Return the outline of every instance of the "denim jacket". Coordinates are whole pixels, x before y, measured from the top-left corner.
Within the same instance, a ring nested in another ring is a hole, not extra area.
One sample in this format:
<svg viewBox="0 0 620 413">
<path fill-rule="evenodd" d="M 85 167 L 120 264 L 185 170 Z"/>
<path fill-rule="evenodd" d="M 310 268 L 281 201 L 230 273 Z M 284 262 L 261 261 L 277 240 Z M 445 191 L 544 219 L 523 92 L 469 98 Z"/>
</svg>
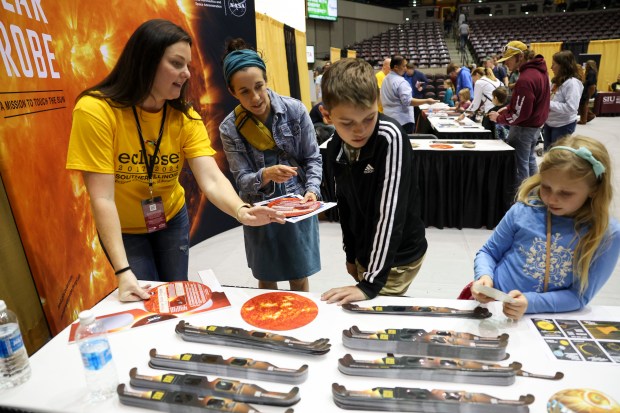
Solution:
<svg viewBox="0 0 620 413">
<path fill-rule="evenodd" d="M 322 176 L 322 161 L 317 142 L 314 128 L 308 113 L 304 105 L 296 99 L 279 95 L 272 91 L 268 90 L 273 116 L 272 134 L 278 148 L 285 152 L 278 155 L 278 164 L 294 166 L 287 158 L 286 154 L 296 160 L 303 172 L 285 183 L 286 194 L 293 193 L 303 195 L 308 191 L 319 195 Z M 262 174 L 265 164 L 263 152 L 253 147 L 240 135 L 235 126 L 235 115 L 233 110 L 222 122 L 219 128 L 221 141 L 241 198 L 246 202 L 258 202 L 269 198 L 275 193 L 275 185 L 273 181 L 261 188 L 262 184 Z M 305 181 L 298 179 L 304 174 Z"/>
</svg>

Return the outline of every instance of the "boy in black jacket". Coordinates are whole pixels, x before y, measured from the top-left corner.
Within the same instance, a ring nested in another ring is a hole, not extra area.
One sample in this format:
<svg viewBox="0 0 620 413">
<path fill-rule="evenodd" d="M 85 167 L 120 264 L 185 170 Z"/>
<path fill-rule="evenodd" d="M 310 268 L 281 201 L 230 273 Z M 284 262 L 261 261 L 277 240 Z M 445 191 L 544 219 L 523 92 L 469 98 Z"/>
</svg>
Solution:
<svg viewBox="0 0 620 413">
<path fill-rule="evenodd" d="M 340 305 L 351 302 L 374 298 L 377 294 L 388 295 L 403 295 L 419 270 L 427 248 L 424 225 L 420 217 L 420 198 L 412 163 L 413 151 L 407 135 L 396 121 L 378 112 L 377 105 L 378 89 L 372 66 L 360 59 L 342 59 L 332 65 L 330 69 L 323 77 L 321 86 L 324 105 L 321 110 L 325 119 L 335 126 L 336 131 L 328 145 L 325 160 L 331 164 L 334 176 L 326 177 L 335 183 L 346 261 L 347 272 L 357 281 L 357 285 L 331 289 L 322 295 L 322 300 Z"/>
</svg>

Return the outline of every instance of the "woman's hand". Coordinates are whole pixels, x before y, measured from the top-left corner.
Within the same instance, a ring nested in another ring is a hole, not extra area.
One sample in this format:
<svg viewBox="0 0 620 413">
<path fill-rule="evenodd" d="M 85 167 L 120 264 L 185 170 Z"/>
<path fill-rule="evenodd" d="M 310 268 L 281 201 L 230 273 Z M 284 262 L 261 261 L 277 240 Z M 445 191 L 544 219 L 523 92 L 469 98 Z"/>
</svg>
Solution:
<svg viewBox="0 0 620 413">
<path fill-rule="evenodd" d="M 481 303 L 488 303 L 496 300 L 483 294 L 475 292 L 475 286 L 484 286 L 488 287 L 493 288 L 494 283 L 492 278 L 488 275 L 483 275 L 477 280 L 472 284 L 471 291 L 473 298 Z"/>
<path fill-rule="evenodd" d="M 297 175 L 297 167 L 290 166 L 278 164 L 263 169 L 263 182 L 267 184 L 270 180 L 276 183 L 283 183 L 287 181 L 292 177 Z"/>
<path fill-rule="evenodd" d="M 335 303 L 339 306 L 352 302 L 366 300 L 367 298 L 363 292 L 356 286 L 349 286 L 345 287 L 334 288 L 329 290 L 321 295 L 321 300 L 325 301 L 329 304 Z"/>
<path fill-rule="evenodd" d="M 528 301 L 524 294 L 517 290 L 513 290 L 508 293 L 515 301 L 512 303 L 503 303 L 503 313 L 509 318 L 515 320 L 519 320 L 524 314 L 527 309 L 528 305 Z"/>
<path fill-rule="evenodd" d="M 136 277 L 132 271 L 128 270 L 118 275 L 118 284 L 119 300 L 122 302 L 129 302 L 134 301 L 147 300 L 151 298 L 150 294 L 146 291 L 150 288 L 150 284 L 144 286 L 140 286 Z"/>
<path fill-rule="evenodd" d="M 317 201 L 317 195 L 314 193 L 309 191 L 307 192 L 306 192 L 302 201 L 302 203 L 310 202 L 314 202 Z"/>
<path fill-rule="evenodd" d="M 265 206 L 256 206 L 250 208 L 244 207 L 239 209 L 237 216 L 238 221 L 244 225 L 253 226 L 260 226 L 272 223 L 285 224 L 285 218 L 284 213 Z"/>
<path fill-rule="evenodd" d="M 496 111 L 490 111 L 487 115 L 490 121 L 495 122 L 499 115 L 500 114 Z"/>
</svg>

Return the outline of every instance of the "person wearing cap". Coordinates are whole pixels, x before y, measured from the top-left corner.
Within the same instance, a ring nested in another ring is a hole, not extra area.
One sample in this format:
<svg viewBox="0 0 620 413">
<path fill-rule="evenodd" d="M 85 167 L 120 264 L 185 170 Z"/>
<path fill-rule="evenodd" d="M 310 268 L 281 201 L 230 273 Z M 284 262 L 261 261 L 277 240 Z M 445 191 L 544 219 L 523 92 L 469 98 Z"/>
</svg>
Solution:
<svg viewBox="0 0 620 413">
<path fill-rule="evenodd" d="M 519 70 L 520 74 L 513 91 L 510 103 L 499 111 L 493 111 L 488 114 L 490 121 L 510 126 L 507 143 L 515 149 L 517 166 L 516 177 L 516 185 L 520 185 L 524 179 L 535 174 L 538 170 L 535 157 L 535 148 L 543 126 L 548 117 L 550 104 L 550 84 L 545 60 L 541 55 L 537 55 L 523 43 L 519 41 L 511 41 L 504 48 L 503 56 L 498 61 L 503 63 L 510 71 Z"/>
<path fill-rule="evenodd" d="M 228 42 L 223 63 L 223 71 L 228 90 L 240 103 L 222 122 L 219 128 L 221 141 L 240 196 L 247 203 L 268 200 L 290 194 L 301 198 L 303 203 L 317 201 L 322 177 L 322 161 L 311 119 L 303 103 L 296 99 L 279 95 L 267 87 L 266 65 L 260 55 L 241 39 L 234 39 Z M 281 225 L 269 225 L 259 228 L 243 226 L 247 262 L 261 289 L 277 289 L 277 282 L 288 281 L 292 291 L 309 291 L 308 277 L 321 269 L 319 243 L 318 219 L 316 215 L 298 222 Z"/>
</svg>

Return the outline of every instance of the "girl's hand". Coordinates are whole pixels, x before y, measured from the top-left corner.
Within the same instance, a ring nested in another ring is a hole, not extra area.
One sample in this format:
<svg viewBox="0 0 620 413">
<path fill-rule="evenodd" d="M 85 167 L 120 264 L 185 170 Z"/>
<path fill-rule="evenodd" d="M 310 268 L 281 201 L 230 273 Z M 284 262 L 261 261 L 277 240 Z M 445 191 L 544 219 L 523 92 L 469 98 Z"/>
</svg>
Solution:
<svg viewBox="0 0 620 413">
<path fill-rule="evenodd" d="M 493 288 L 494 283 L 492 278 L 488 275 L 483 275 L 477 280 L 472 284 L 471 291 L 473 298 L 481 303 L 488 303 L 496 300 L 485 295 L 480 293 L 476 293 L 474 286 L 478 285 L 479 286 L 484 286 L 488 287 Z"/>
<path fill-rule="evenodd" d="M 528 302 L 526 297 L 520 291 L 516 290 L 511 290 L 508 294 L 516 300 L 512 303 L 503 303 L 503 311 L 506 317 L 510 318 L 514 320 L 519 320 L 524 314 L 528 306 Z"/>
</svg>

